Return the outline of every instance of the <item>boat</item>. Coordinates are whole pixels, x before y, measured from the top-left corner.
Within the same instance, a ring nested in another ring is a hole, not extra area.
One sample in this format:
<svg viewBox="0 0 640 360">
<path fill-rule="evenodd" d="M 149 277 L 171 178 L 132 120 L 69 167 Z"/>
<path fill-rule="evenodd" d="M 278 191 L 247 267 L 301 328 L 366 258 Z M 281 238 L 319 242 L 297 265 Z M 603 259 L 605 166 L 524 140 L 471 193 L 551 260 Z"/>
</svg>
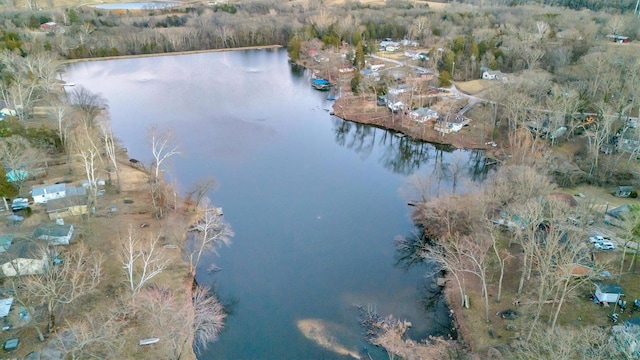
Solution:
<svg viewBox="0 0 640 360">
<path fill-rule="evenodd" d="M 144 339 L 139 341 L 139 344 L 140 346 L 153 344 L 159 342 L 159 338 L 147 338 L 149 339 Z"/>
<path fill-rule="evenodd" d="M 75 83 L 66 83 L 61 86 L 65 87 L 72 87 L 76 85 Z"/>
<path fill-rule="evenodd" d="M 311 82 L 312 87 L 313 87 L 317 90 L 324 91 L 329 91 L 332 85 L 328 80 L 321 78 L 313 78 Z"/>
</svg>

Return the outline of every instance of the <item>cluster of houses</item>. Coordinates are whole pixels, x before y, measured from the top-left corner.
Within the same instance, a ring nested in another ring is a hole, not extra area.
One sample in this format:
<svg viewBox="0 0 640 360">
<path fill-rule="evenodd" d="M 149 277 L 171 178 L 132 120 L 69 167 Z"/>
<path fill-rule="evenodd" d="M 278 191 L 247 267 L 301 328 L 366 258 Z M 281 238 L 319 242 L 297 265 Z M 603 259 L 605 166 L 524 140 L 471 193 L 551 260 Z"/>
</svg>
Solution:
<svg viewBox="0 0 640 360">
<path fill-rule="evenodd" d="M 74 225 L 65 223 L 63 219 L 69 216 L 80 216 L 88 213 L 88 199 L 87 192 L 88 182 L 78 186 L 68 186 L 63 183 L 57 184 L 33 186 L 31 192 L 33 203 L 41 206 L 45 211 L 51 222 L 42 222 L 31 231 L 26 232 L 20 227 L 9 227 L 5 229 L 16 229 L 13 233 L 0 234 L 0 270 L 2 275 L 7 277 L 38 274 L 43 272 L 49 266 L 55 264 L 55 254 L 52 250 L 52 246 L 62 246 L 67 245 L 74 240 Z M 13 211 L 24 209 L 29 205 L 29 200 L 25 198 L 15 198 L 10 206 Z M 100 180 L 98 184 L 104 185 L 104 181 Z"/>
<path fill-rule="evenodd" d="M 404 47 L 419 47 L 419 42 L 415 41 L 404 39 L 398 42 L 392 39 L 388 38 L 380 42 L 378 51 L 394 52 L 398 51 Z"/>
</svg>

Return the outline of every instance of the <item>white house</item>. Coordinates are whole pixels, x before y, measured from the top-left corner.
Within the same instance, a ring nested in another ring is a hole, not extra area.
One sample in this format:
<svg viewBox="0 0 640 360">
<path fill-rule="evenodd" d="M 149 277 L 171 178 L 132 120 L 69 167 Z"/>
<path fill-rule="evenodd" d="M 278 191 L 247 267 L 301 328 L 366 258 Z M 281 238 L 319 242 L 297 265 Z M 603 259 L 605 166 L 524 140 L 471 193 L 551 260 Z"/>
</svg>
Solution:
<svg viewBox="0 0 640 360">
<path fill-rule="evenodd" d="M 623 290 L 620 285 L 614 284 L 596 284 L 595 297 L 601 302 L 613 303 L 617 303 L 617 302 L 621 296 L 625 296 Z"/>
<path fill-rule="evenodd" d="M 506 77 L 501 71 L 497 70 L 496 71 L 490 70 L 486 70 L 488 71 L 484 71 L 482 75 L 482 79 L 489 80 L 506 80 Z"/>
<path fill-rule="evenodd" d="M 395 87 L 389 87 L 388 90 L 388 94 L 398 95 L 407 91 L 408 87 L 406 84 L 401 84 Z"/>
<path fill-rule="evenodd" d="M 370 69 L 375 72 L 381 70 L 385 67 L 385 64 L 381 63 L 383 64 L 372 64 L 370 65 Z"/>
<path fill-rule="evenodd" d="M 64 198 L 66 195 L 66 184 L 55 184 L 53 185 L 36 186 L 32 187 L 31 194 L 33 198 L 35 203 L 39 203 L 41 204 L 45 203 L 49 200 Z"/>
<path fill-rule="evenodd" d="M 74 228 L 73 225 L 61 225 L 54 223 L 45 223 L 38 225 L 34 231 L 33 237 L 37 239 L 42 240 L 46 242 L 51 245 L 68 245 L 73 235 Z"/>
<path fill-rule="evenodd" d="M 43 273 L 47 266 L 49 258 L 48 254 L 44 246 L 33 241 L 21 241 L 13 245 L 6 254 L 2 255 L 2 264 L 0 267 L 4 276 L 11 277 L 19 275 L 31 275 Z"/>
<path fill-rule="evenodd" d="M 460 131 L 462 128 L 470 122 L 470 120 L 462 115 L 458 114 L 454 114 L 446 117 L 445 119 L 437 121 L 434 127 L 435 130 L 443 134 L 447 134 Z"/>
<path fill-rule="evenodd" d="M 413 111 L 409 114 L 416 122 L 422 123 L 426 122 L 430 120 L 437 120 L 439 117 L 438 112 L 429 108 L 425 107 L 426 108 L 420 108 Z"/>
</svg>

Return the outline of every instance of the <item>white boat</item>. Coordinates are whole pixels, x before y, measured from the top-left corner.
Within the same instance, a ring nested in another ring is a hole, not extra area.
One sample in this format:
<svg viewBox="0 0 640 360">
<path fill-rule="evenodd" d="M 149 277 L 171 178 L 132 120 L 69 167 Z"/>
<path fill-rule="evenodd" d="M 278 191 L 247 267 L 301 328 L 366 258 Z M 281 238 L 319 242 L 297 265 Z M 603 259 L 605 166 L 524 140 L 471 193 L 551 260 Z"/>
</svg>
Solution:
<svg viewBox="0 0 640 360">
<path fill-rule="evenodd" d="M 66 83 L 61 86 L 65 87 L 72 87 L 76 85 L 75 83 Z"/>
<path fill-rule="evenodd" d="M 139 344 L 140 346 L 152 344 L 159 342 L 159 338 L 147 338 L 149 339 L 144 339 L 139 341 Z"/>
</svg>

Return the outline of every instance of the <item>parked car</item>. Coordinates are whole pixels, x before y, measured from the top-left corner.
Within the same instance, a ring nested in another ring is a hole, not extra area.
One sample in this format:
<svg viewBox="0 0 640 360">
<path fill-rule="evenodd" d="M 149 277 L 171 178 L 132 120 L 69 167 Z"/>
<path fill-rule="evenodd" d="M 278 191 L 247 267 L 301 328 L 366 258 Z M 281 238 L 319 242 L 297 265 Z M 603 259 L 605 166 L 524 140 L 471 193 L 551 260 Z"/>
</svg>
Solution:
<svg viewBox="0 0 640 360">
<path fill-rule="evenodd" d="M 610 238 L 605 236 L 595 235 L 590 237 L 589 236 L 589 241 L 594 244 L 603 242 L 608 241 L 610 242 Z"/>
<path fill-rule="evenodd" d="M 14 212 L 15 211 L 26 209 L 29 206 L 28 199 L 24 198 L 16 198 L 12 200 L 11 208 Z"/>
<path fill-rule="evenodd" d="M 600 250 L 613 250 L 615 249 L 615 245 L 614 244 L 610 242 L 605 241 L 603 242 L 594 244 L 594 248 Z"/>
</svg>

